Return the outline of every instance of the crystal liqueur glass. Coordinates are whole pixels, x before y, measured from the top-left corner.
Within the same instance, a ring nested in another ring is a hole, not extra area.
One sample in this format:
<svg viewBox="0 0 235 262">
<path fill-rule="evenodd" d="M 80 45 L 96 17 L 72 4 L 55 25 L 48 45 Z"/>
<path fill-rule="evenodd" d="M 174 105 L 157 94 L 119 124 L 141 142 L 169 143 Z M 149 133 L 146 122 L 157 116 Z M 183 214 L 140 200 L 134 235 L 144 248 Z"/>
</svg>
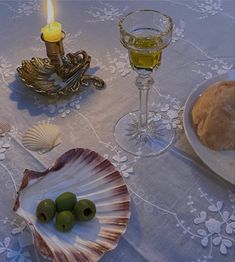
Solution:
<svg viewBox="0 0 235 262">
<path fill-rule="evenodd" d="M 133 69 L 138 75 L 136 79 L 136 85 L 139 91 L 139 96 L 140 104 L 139 111 L 129 113 L 122 117 L 116 124 L 114 132 L 115 139 L 119 146 L 129 153 L 140 156 L 153 156 L 161 153 L 170 146 L 174 138 L 174 132 L 168 117 L 161 112 L 148 112 L 148 101 L 149 91 L 154 82 L 151 74 L 160 66 L 163 49 L 167 47 L 171 41 L 173 26 L 172 19 L 166 15 L 154 10 L 140 10 L 130 13 L 121 19 L 119 23 L 121 44 L 128 50 L 130 63 Z"/>
</svg>

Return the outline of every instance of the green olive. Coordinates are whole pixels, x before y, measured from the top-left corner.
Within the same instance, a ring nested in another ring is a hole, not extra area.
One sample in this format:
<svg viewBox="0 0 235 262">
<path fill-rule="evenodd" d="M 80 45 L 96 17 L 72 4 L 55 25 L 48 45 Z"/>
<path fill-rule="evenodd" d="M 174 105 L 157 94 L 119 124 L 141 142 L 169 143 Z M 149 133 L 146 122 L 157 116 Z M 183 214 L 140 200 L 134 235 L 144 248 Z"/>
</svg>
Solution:
<svg viewBox="0 0 235 262">
<path fill-rule="evenodd" d="M 36 212 L 37 217 L 40 222 L 46 223 L 53 219 L 54 216 L 56 211 L 56 207 L 54 201 L 53 201 L 50 199 L 45 199 L 39 203 L 37 207 Z"/>
<path fill-rule="evenodd" d="M 63 193 L 57 197 L 55 202 L 56 204 L 56 208 L 57 212 L 60 212 L 66 210 L 72 211 L 77 200 L 75 194 L 70 192 L 66 192 L 64 193 Z"/>
<path fill-rule="evenodd" d="M 70 211 L 65 210 L 57 214 L 56 219 L 55 225 L 58 230 L 62 232 L 66 232 L 70 231 L 73 227 L 75 223 L 75 219 L 73 213 Z"/>
<path fill-rule="evenodd" d="M 96 208 L 95 204 L 91 201 L 87 199 L 83 199 L 81 200 L 80 200 L 75 204 L 73 212 L 75 216 L 75 218 L 79 221 L 88 221 L 92 220 L 95 216 L 96 212 Z"/>
</svg>

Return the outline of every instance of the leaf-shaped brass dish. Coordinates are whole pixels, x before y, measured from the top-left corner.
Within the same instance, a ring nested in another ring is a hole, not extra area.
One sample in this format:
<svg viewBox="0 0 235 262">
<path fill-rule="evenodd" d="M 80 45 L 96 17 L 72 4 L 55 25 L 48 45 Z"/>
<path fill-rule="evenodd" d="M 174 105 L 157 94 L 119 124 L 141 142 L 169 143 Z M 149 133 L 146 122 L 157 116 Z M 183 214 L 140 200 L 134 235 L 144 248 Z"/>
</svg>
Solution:
<svg viewBox="0 0 235 262">
<path fill-rule="evenodd" d="M 67 54 L 63 62 L 63 66 L 59 67 L 53 66 L 48 58 L 37 58 L 35 57 L 30 60 L 23 60 L 21 66 L 17 68 L 18 73 L 21 80 L 26 86 L 39 93 L 51 96 L 58 96 L 62 95 L 66 96 L 72 93 L 76 92 L 82 87 L 86 87 L 91 86 L 97 89 L 103 89 L 105 85 L 104 81 L 98 77 L 85 74 L 90 65 L 91 58 L 86 52 L 82 50 L 82 51 Z"/>
</svg>

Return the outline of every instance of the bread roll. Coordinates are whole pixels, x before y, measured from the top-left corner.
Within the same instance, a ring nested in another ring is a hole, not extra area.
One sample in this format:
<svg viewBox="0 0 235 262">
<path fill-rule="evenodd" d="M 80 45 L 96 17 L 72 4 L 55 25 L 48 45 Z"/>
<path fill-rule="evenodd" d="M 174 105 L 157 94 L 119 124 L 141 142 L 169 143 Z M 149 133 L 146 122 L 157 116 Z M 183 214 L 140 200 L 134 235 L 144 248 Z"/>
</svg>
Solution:
<svg viewBox="0 0 235 262">
<path fill-rule="evenodd" d="M 219 81 L 209 86 L 199 98 L 194 105 L 192 111 L 192 120 L 196 127 L 196 132 L 202 143 L 206 146 L 212 149 L 217 151 L 235 149 L 235 81 Z"/>
</svg>

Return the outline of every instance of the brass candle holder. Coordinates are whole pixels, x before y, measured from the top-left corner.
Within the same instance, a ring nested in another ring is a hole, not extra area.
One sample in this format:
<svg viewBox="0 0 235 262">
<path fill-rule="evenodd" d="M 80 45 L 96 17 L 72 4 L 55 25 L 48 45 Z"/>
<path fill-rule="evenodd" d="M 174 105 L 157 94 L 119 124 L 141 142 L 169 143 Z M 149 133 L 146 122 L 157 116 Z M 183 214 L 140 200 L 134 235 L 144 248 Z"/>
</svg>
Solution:
<svg viewBox="0 0 235 262">
<path fill-rule="evenodd" d="M 23 60 L 21 66 L 17 67 L 17 71 L 21 80 L 26 86 L 39 93 L 51 96 L 66 96 L 77 91 L 81 88 L 91 86 L 97 89 L 103 89 L 105 85 L 104 81 L 98 77 L 86 74 L 86 72 L 90 66 L 91 58 L 86 52 L 82 50 L 75 53 L 69 53 L 65 55 L 63 44 L 63 40 L 66 34 L 62 31 L 62 39 L 57 42 L 49 42 L 45 41 L 42 33 L 41 38 L 45 43 L 48 58 L 42 58 L 34 57 L 30 60 Z"/>
</svg>

